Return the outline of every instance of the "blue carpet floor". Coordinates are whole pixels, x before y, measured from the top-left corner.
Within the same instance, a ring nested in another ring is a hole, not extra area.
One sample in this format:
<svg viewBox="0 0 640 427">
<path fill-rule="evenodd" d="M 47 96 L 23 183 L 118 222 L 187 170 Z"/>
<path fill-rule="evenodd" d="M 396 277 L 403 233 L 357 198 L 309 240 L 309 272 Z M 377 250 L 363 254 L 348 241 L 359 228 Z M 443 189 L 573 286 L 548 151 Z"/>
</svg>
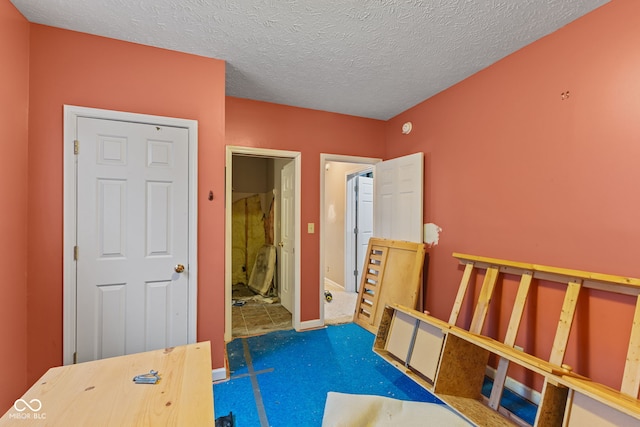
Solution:
<svg viewBox="0 0 640 427">
<path fill-rule="evenodd" d="M 231 376 L 229 381 L 214 385 L 215 418 L 234 412 L 235 426 L 241 427 L 268 426 L 282 427 L 293 426 L 300 427 L 321 425 L 327 393 L 333 391 L 345 393 L 378 395 L 405 400 L 441 403 L 439 400 L 371 351 L 375 336 L 356 324 L 344 324 L 306 332 L 280 331 L 259 336 L 233 340 L 227 347 Z"/>
<path fill-rule="evenodd" d="M 345 393 L 377 395 L 406 400 L 443 403 L 437 398 L 415 383 L 372 351 L 374 335 L 357 325 L 350 323 L 305 332 L 279 331 L 248 338 L 236 339 L 227 345 L 231 380 L 214 385 L 214 402 L 216 418 L 233 412 L 236 427 L 290 427 L 321 426 L 327 392 L 332 391 Z M 501 404 L 527 422 L 533 425 L 537 409 L 536 405 L 505 389 Z M 489 397 L 492 384 L 491 380 L 486 379 L 482 393 Z"/>
</svg>

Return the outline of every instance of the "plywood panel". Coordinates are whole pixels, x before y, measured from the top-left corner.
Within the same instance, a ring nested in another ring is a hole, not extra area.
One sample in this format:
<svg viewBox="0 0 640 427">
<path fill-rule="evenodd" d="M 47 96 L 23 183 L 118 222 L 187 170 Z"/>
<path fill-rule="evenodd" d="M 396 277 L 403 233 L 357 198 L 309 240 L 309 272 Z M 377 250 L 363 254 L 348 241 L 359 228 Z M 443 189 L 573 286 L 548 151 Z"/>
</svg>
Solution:
<svg viewBox="0 0 640 427">
<path fill-rule="evenodd" d="M 562 423 L 567 402 L 568 390 L 566 387 L 552 384 L 546 377 L 541 394 L 541 399 L 536 416 L 535 426 L 540 427 L 551 427 L 560 426 Z"/>
<path fill-rule="evenodd" d="M 416 335 L 412 353 L 409 362 L 410 367 L 414 369 L 433 383 L 435 379 L 442 349 L 444 342 L 444 334 L 441 329 L 426 323 L 420 322 Z"/>
<path fill-rule="evenodd" d="M 481 389 L 489 356 L 489 351 L 481 348 L 463 339 L 449 333 L 446 337 L 441 361 L 434 388 L 436 394 L 452 395 L 460 397 L 475 399 L 480 399 L 481 395 Z"/>
<path fill-rule="evenodd" d="M 406 363 L 408 360 L 409 352 L 414 336 L 414 332 L 416 328 L 416 319 L 402 312 L 396 311 L 391 326 L 386 345 L 386 350 L 400 360 Z"/>
<path fill-rule="evenodd" d="M 639 420 L 602 403 L 575 391 L 571 405 L 566 426 L 571 427 L 582 427 L 586 426 L 593 427 L 636 427 L 640 424 Z"/>
<path fill-rule="evenodd" d="M 183 346 L 52 368 L 43 375 L 21 398 L 28 403 L 38 398 L 42 406 L 40 416 L 45 415 L 45 419 L 36 419 L 33 413 L 29 419 L 18 418 L 21 413 L 12 408 L 0 420 L 0 426 L 38 426 L 65 427 L 70 425 L 85 426 L 214 426 L 214 414 L 211 378 L 211 354 L 209 341 Z M 135 384 L 132 380 L 133 376 L 148 373 L 151 368 L 158 371 L 161 380 L 156 384 Z"/>
</svg>

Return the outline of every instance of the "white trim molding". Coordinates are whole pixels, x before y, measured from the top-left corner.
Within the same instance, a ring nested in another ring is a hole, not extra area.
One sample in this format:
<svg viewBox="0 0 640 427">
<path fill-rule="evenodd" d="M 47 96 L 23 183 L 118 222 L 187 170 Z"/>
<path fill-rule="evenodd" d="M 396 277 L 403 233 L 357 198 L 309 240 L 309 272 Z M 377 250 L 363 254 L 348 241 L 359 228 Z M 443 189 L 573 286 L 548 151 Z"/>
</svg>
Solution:
<svg viewBox="0 0 640 427">
<path fill-rule="evenodd" d="M 325 327 L 324 322 L 324 320 L 316 319 L 315 320 L 305 321 L 300 323 L 298 328 L 296 328 L 296 331 L 301 331 L 313 329 L 323 328 Z M 324 295 L 323 297 L 323 302 L 324 300 Z"/>
<path fill-rule="evenodd" d="M 212 382 L 217 382 L 222 381 L 227 379 L 227 372 L 228 374 L 226 367 L 220 367 L 222 368 L 217 368 L 212 370 Z"/>
</svg>

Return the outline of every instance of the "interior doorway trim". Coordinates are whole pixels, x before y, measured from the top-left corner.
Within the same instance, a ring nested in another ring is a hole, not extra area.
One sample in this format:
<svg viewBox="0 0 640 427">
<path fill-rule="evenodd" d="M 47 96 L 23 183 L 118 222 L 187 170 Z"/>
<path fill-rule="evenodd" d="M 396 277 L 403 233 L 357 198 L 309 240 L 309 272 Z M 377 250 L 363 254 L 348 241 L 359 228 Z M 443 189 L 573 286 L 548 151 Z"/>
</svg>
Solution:
<svg viewBox="0 0 640 427">
<path fill-rule="evenodd" d="M 354 156 L 334 154 L 320 153 L 320 231 L 320 274 L 319 281 L 320 305 L 319 309 L 321 326 L 325 324 L 324 313 L 324 293 L 325 271 L 325 237 L 324 233 L 325 227 L 325 174 L 327 162 L 338 162 L 374 165 L 383 160 L 379 158 L 374 158 Z"/>
<path fill-rule="evenodd" d="M 76 347 L 76 263 L 74 259 L 74 247 L 76 243 L 76 201 L 77 178 L 76 173 L 76 158 L 74 151 L 77 119 L 81 117 L 121 121 L 184 128 L 188 130 L 189 151 L 188 155 L 189 169 L 188 177 L 189 193 L 189 210 L 188 217 L 189 239 L 189 252 L 187 261 L 189 266 L 188 323 L 187 339 L 190 344 L 197 341 L 197 291 L 198 285 L 197 266 L 198 254 L 197 235 L 198 223 L 197 208 L 198 122 L 193 120 L 100 109 L 69 105 L 64 105 L 63 144 L 63 338 L 63 365 L 73 364 Z"/>
<path fill-rule="evenodd" d="M 294 161 L 295 171 L 295 186 L 294 227 L 295 231 L 294 246 L 295 250 L 294 257 L 294 286 L 292 322 L 295 330 L 302 330 L 303 326 L 300 318 L 300 280 L 301 238 L 300 234 L 301 226 L 301 152 L 272 149 L 235 146 L 226 146 L 225 187 L 225 305 L 225 327 L 224 338 L 226 342 L 232 341 L 232 317 L 230 308 L 232 303 L 232 235 L 231 231 L 232 217 L 232 160 L 234 154 L 273 158 L 290 159 Z"/>
</svg>

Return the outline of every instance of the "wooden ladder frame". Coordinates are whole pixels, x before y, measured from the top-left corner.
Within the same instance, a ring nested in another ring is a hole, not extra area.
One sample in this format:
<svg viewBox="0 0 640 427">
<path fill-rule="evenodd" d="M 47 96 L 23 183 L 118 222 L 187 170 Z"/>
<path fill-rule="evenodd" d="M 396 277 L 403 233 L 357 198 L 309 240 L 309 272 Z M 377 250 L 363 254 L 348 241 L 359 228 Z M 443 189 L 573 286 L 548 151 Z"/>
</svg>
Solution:
<svg viewBox="0 0 640 427">
<path fill-rule="evenodd" d="M 383 310 L 386 304 L 395 303 L 415 308 L 420 294 L 423 267 L 426 248 L 424 244 L 404 241 L 398 241 L 379 238 L 370 238 L 361 280 L 354 318 L 354 322 L 375 334 L 379 325 Z"/>
<path fill-rule="evenodd" d="M 617 276 L 455 253 L 454 257 L 465 267 L 448 322 L 397 304 L 385 308 L 374 344 L 374 351 L 415 381 L 434 393 L 458 412 L 477 425 L 529 425 L 500 406 L 509 365 L 513 363 L 542 376 L 544 380 L 539 407 L 534 425 L 571 427 L 592 423 L 597 419 L 615 419 L 599 425 L 640 425 L 640 402 L 638 395 L 640 388 L 640 279 Z M 636 303 L 621 387 L 615 390 L 576 373 L 563 362 L 580 294 L 583 287 L 633 296 Z M 544 360 L 514 347 L 532 282 L 537 279 L 562 284 L 566 286 L 552 347 L 548 359 Z M 520 277 L 505 336 L 502 342 L 481 334 L 500 274 L 506 274 Z M 478 271 L 484 274 L 468 330 L 456 325 L 465 300 L 472 297 L 470 290 Z M 484 398 L 480 391 L 489 354 L 497 355 L 498 359 L 493 387 L 488 399 Z"/>
</svg>

